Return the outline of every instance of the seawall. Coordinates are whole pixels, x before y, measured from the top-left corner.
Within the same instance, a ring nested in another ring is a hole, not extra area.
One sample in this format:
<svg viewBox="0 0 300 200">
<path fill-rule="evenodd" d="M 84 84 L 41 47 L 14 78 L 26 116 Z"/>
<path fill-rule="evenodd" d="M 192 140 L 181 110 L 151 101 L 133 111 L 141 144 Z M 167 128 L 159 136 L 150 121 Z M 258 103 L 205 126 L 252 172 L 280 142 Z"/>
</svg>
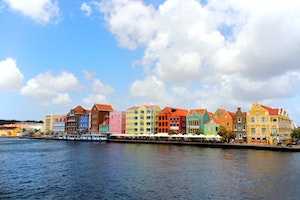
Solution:
<svg viewBox="0 0 300 200">
<path fill-rule="evenodd" d="M 120 143 L 135 143 L 156 144 L 161 144 L 182 145 L 186 145 L 202 147 L 215 148 L 236 149 L 244 149 L 265 150 L 276 151 L 293 152 L 300 152 L 300 145 L 282 146 L 261 145 L 242 144 L 232 143 L 211 143 L 197 142 L 177 141 L 170 141 L 150 140 L 138 140 L 118 139 L 111 139 L 107 142 Z"/>
</svg>

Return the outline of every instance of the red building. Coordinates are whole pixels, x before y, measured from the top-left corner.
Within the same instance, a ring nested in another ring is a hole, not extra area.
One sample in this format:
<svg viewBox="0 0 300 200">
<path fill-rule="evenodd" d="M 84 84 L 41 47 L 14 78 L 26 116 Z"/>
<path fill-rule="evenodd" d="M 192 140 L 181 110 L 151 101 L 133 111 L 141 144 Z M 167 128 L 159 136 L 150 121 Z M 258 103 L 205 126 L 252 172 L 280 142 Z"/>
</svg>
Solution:
<svg viewBox="0 0 300 200">
<path fill-rule="evenodd" d="M 93 133 L 99 133 L 99 126 L 102 125 L 109 125 L 109 113 L 114 110 L 113 109 L 111 105 L 99 104 L 94 104 L 91 110 L 90 125 L 91 123 L 90 131 Z"/>
<path fill-rule="evenodd" d="M 158 133 L 168 133 L 171 131 L 172 131 L 177 134 L 182 133 L 180 134 L 185 134 L 186 132 L 186 115 L 188 114 L 188 110 L 175 108 L 167 107 L 165 107 L 158 115 Z"/>
<path fill-rule="evenodd" d="M 78 129 L 79 125 L 79 122 L 80 116 L 88 116 L 90 112 L 90 111 L 85 109 L 81 106 L 78 106 L 74 108 L 70 110 L 70 111 L 67 115 L 67 120 L 65 126 L 65 131 L 69 134 L 77 134 L 79 133 Z"/>
</svg>

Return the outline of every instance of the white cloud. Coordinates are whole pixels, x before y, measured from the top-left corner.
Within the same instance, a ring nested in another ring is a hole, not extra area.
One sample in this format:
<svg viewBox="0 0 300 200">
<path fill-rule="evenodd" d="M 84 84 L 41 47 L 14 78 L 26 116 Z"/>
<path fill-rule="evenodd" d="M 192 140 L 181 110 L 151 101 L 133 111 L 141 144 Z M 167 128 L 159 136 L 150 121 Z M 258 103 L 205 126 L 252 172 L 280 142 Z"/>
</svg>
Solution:
<svg viewBox="0 0 300 200">
<path fill-rule="evenodd" d="M 86 16 L 90 16 L 92 13 L 91 5 L 90 7 L 85 1 L 81 6 L 80 8 L 81 10 L 86 12 Z"/>
<path fill-rule="evenodd" d="M 83 102 L 85 103 L 87 107 L 91 107 L 96 103 L 100 103 L 109 104 L 109 100 L 106 97 L 114 92 L 114 89 L 109 85 L 102 83 L 102 81 L 94 77 L 94 74 L 88 71 L 83 71 L 85 78 L 90 82 L 90 86 L 89 86 L 85 89 L 89 92 L 88 93 L 87 97 L 83 98 Z"/>
<path fill-rule="evenodd" d="M 24 77 L 16 65 L 16 61 L 15 60 L 11 58 L 8 58 L 0 62 L 0 90 L 16 91 L 20 88 L 22 87 L 23 77 Z"/>
<path fill-rule="evenodd" d="M 132 50 L 141 47 L 145 52 L 138 64 L 145 68 L 146 79 L 135 81 L 131 86 L 131 94 L 144 100 L 164 104 L 168 98 L 183 102 L 185 97 L 192 105 L 205 105 L 211 108 L 224 107 L 232 108 L 247 105 L 253 101 L 258 100 L 262 102 L 273 102 L 277 99 L 295 98 L 296 88 L 300 83 L 299 75 L 300 71 L 300 39 L 299 35 L 300 31 L 300 11 L 299 13 L 300 1 L 268 0 L 263 1 L 255 0 L 212 0 L 203 5 L 197 0 L 166 0 L 156 8 L 149 4 L 145 4 L 140 1 L 112 0 L 105 0 L 101 3 L 100 11 L 104 13 L 107 27 L 122 47 Z M 158 92 L 157 88 L 162 90 L 162 95 Z M 189 93 L 193 98 L 185 96 Z"/>
<path fill-rule="evenodd" d="M 174 100 L 172 96 L 168 94 L 167 89 L 166 91 L 165 84 L 160 80 L 156 78 L 158 77 L 150 76 L 152 77 L 147 77 L 143 80 L 137 80 L 132 83 L 130 87 L 130 94 L 135 98 L 139 98 L 145 104 L 166 105 L 172 105 L 174 104 Z"/>
<path fill-rule="evenodd" d="M 68 93 L 69 91 L 78 90 L 80 87 L 78 80 L 73 74 L 65 71 L 63 71 L 57 75 L 53 75 L 52 72 L 46 72 L 39 74 L 34 78 L 30 79 L 26 84 L 20 91 L 20 94 L 25 97 L 32 99 L 36 101 L 40 104 L 47 106 L 54 104 L 64 106 L 70 106 L 71 100 Z"/>
<path fill-rule="evenodd" d="M 52 22 L 53 23 L 58 23 L 60 19 L 60 9 L 59 9 L 57 1 L 47 0 L 5 0 L 3 1 L 7 3 L 11 9 L 16 10 L 20 12 L 25 16 L 32 18 L 36 23 L 44 25 Z"/>
<path fill-rule="evenodd" d="M 104 1 L 99 5 L 99 9 L 105 14 L 105 18 L 107 22 L 109 30 L 113 33 L 118 41 L 120 46 L 133 50 L 142 45 L 146 44 L 150 41 L 154 34 L 158 25 L 157 20 L 153 19 L 155 12 L 154 7 L 150 6 L 145 6 L 142 1 L 134 1 L 112 0 Z"/>
</svg>

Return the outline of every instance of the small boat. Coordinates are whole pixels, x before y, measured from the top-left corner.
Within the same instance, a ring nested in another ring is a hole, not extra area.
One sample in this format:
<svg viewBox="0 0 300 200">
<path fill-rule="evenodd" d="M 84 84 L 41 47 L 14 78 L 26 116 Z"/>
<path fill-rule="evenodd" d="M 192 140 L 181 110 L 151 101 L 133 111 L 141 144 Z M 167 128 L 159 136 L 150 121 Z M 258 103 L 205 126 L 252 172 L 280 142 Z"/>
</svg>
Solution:
<svg viewBox="0 0 300 200">
<path fill-rule="evenodd" d="M 83 134 L 83 136 L 82 134 L 80 138 L 82 142 L 83 141 L 93 141 L 91 142 L 95 141 L 96 142 L 107 141 L 107 136 L 102 134 Z"/>
</svg>

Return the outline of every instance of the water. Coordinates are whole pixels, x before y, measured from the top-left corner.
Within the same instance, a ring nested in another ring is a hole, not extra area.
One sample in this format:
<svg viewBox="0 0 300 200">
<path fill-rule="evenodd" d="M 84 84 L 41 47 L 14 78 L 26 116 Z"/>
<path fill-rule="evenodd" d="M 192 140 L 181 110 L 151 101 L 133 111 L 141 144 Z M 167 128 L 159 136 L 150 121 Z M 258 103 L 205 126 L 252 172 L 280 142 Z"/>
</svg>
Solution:
<svg viewBox="0 0 300 200">
<path fill-rule="evenodd" d="M 92 143 L 21 139 L 0 139 L 0 199 L 130 199 L 245 199 L 300 199 L 300 153 L 279 152 L 251 150 L 204 148 L 189 146 L 184 146 L 153 144 Z"/>
</svg>

